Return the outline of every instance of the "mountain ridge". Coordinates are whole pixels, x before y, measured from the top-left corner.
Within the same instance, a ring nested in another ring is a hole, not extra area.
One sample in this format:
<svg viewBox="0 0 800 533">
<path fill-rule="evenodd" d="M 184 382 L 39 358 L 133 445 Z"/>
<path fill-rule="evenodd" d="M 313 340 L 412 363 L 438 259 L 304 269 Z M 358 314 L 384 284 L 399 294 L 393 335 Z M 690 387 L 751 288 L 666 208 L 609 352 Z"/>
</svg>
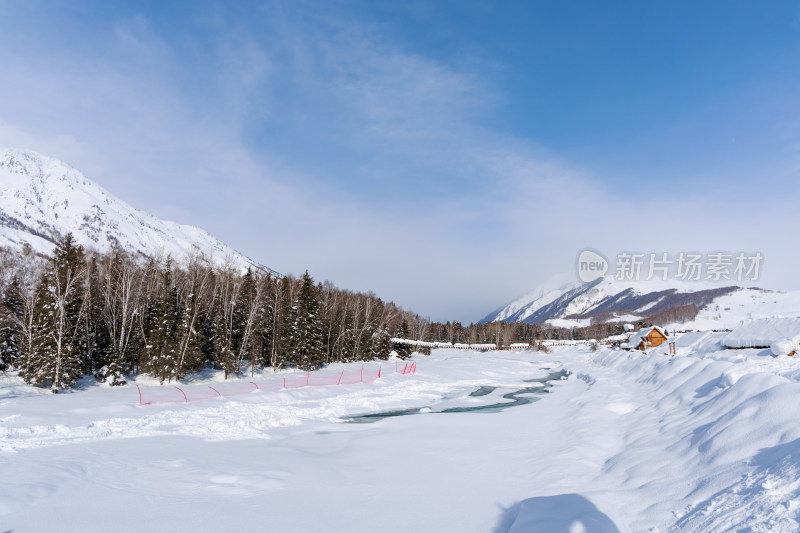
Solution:
<svg viewBox="0 0 800 533">
<path fill-rule="evenodd" d="M 620 281 L 608 276 L 586 283 L 572 282 L 556 288 L 548 287 L 531 291 L 485 316 L 480 322 L 485 323 L 496 321 L 517 322 L 529 324 L 572 325 L 577 326 L 600 322 L 633 321 L 662 314 L 681 307 L 692 306 L 703 309 L 720 297 L 737 291 L 752 290 L 733 285 L 661 281 L 655 282 Z"/>
<path fill-rule="evenodd" d="M 57 243 L 68 233 L 72 233 L 76 241 L 86 247 L 105 252 L 115 247 L 128 252 L 149 257 L 169 255 L 177 259 L 199 254 L 220 265 L 229 263 L 240 269 L 253 268 L 278 275 L 275 270 L 259 263 L 228 246 L 201 228 L 160 219 L 144 211 L 132 207 L 63 161 L 28 150 L 0 148 L 0 246 L 16 247 L 28 244 L 38 253 L 48 255 Z"/>
</svg>

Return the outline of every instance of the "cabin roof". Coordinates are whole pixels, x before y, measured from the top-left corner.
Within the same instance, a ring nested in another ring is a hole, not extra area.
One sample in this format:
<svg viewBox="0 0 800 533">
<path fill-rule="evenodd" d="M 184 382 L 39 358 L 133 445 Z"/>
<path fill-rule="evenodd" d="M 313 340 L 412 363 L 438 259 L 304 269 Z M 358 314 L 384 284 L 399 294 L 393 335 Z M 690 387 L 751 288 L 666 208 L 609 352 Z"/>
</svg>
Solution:
<svg viewBox="0 0 800 533">
<path fill-rule="evenodd" d="M 651 326 L 653 327 L 642 328 L 635 334 L 631 336 L 627 343 L 622 345 L 623 348 L 631 348 L 635 349 L 637 347 L 655 330 L 666 338 L 668 338 L 667 332 L 662 328 L 658 326 Z"/>
</svg>

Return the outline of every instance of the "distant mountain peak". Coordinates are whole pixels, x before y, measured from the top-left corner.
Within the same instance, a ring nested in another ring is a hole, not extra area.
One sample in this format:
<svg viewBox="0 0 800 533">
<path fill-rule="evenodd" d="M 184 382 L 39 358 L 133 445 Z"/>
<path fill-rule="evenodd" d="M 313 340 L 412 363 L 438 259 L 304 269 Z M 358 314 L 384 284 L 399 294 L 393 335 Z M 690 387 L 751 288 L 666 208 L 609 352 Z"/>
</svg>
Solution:
<svg viewBox="0 0 800 533">
<path fill-rule="evenodd" d="M 59 160 L 29 150 L 0 149 L 0 246 L 15 247 L 27 244 L 39 253 L 49 254 L 56 243 L 71 232 L 79 244 L 100 251 L 107 251 L 114 247 L 136 254 L 151 257 L 168 254 L 179 261 L 191 254 L 200 254 L 217 264 L 229 263 L 238 268 L 252 268 L 276 273 L 226 245 L 200 228 L 163 220 L 131 206 L 104 189 L 71 166 Z"/>
<path fill-rule="evenodd" d="M 738 290 L 739 287 L 699 282 L 661 281 L 620 281 L 610 275 L 587 283 L 574 282 L 557 288 L 547 286 L 543 289 L 535 289 L 485 317 L 481 322 L 501 321 L 534 324 L 551 323 L 566 324 L 565 319 L 573 319 L 575 324 L 619 320 L 631 321 L 652 316 L 683 306 L 692 305 L 702 308 L 719 296 Z"/>
</svg>

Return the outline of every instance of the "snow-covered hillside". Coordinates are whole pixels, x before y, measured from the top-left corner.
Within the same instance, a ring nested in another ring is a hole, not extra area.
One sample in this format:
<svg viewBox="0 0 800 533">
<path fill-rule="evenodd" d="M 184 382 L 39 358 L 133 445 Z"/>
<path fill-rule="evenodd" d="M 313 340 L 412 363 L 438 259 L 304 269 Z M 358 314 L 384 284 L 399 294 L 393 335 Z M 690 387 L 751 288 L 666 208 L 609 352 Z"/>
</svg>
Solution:
<svg viewBox="0 0 800 533">
<path fill-rule="evenodd" d="M 715 330 L 733 329 L 744 321 L 761 318 L 800 316 L 800 291 L 776 291 L 756 289 L 741 289 L 719 297 L 702 309 L 694 320 L 681 324 L 667 325 L 669 329 Z"/>
<path fill-rule="evenodd" d="M 226 245 L 200 228 L 162 220 L 130 206 L 90 180 L 77 170 L 58 160 L 29 151 L 6 149 L 0 151 L 0 246 L 18 247 L 26 243 L 39 253 L 48 254 L 65 234 L 71 232 L 80 244 L 101 251 L 106 251 L 115 245 L 128 252 L 149 256 L 169 255 L 180 260 L 190 254 L 202 254 L 219 264 L 228 260 L 234 265 L 241 268 L 252 267 L 269 270 Z"/>
<path fill-rule="evenodd" d="M 556 327 L 578 327 L 588 325 L 592 320 L 605 321 L 632 321 L 653 316 L 685 305 L 697 305 L 701 310 L 693 327 L 708 329 L 721 329 L 734 326 L 746 318 L 761 317 L 790 312 L 800 313 L 800 293 L 786 293 L 699 282 L 651 281 L 619 281 L 610 276 L 588 283 L 572 283 L 557 287 L 547 286 L 530 292 L 485 317 L 481 322 L 490 322 L 498 320 L 534 324 L 544 323 Z"/>
</svg>

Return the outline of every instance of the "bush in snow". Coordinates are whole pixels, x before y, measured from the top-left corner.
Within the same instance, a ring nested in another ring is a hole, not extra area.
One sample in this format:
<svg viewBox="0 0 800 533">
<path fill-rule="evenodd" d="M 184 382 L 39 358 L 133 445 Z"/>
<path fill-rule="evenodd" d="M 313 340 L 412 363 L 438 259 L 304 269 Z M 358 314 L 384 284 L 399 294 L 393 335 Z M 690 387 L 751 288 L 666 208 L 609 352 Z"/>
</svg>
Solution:
<svg viewBox="0 0 800 533">
<path fill-rule="evenodd" d="M 773 356 L 788 355 L 800 351 L 800 346 L 795 342 L 788 339 L 784 339 L 779 341 L 774 342 L 771 346 L 771 352 Z"/>
<path fill-rule="evenodd" d="M 534 350 L 544 353 L 549 353 L 550 351 L 549 347 L 545 344 L 541 342 L 537 342 L 534 346 Z"/>
<path fill-rule="evenodd" d="M 111 386 L 119 386 L 124 385 L 127 383 L 123 376 L 118 364 L 112 362 L 111 364 L 103 366 L 95 374 L 95 378 L 98 382 L 107 383 Z"/>
</svg>

